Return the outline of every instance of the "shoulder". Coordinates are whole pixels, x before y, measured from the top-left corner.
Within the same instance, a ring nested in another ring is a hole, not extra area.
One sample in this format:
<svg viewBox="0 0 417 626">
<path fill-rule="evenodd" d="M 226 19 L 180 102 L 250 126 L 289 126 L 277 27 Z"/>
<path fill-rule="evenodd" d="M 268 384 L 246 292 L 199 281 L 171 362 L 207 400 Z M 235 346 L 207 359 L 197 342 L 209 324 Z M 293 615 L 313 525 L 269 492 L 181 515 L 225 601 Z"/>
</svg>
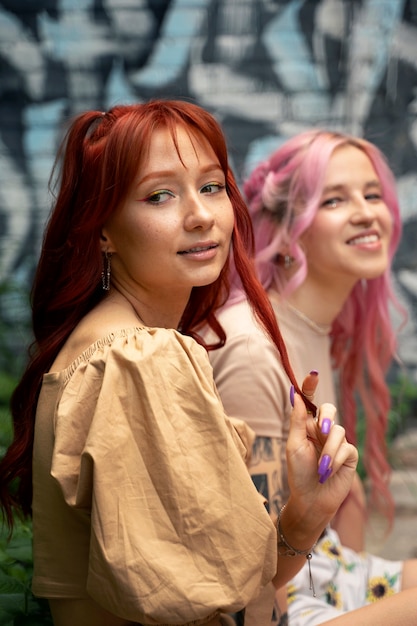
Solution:
<svg viewBox="0 0 417 626">
<path fill-rule="evenodd" d="M 102 302 L 85 316 L 76 326 L 59 353 L 50 371 L 59 372 L 71 367 L 72 369 L 81 361 L 89 361 L 103 358 L 103 353 L 108 355 L 114 352 L 122 352 L 124 359 L 138 359 L 138 353 L 147 354 L 153 351 L 163 350 L 169 343 L 172 349 L 185 350 L 190 352 L 202 349 L 191 337 L 184 337 L 174 329 L 169 329 L 144 326 L 134 312 L 132 307 L 112 302 Z"/>
<path fill-rule="evenodd" d="M 50 372 L 55 373 L 64 371 L 68 380 L 78 369 L 85 370 L 88 366 L 92 369 L 98 370 L 111 367 L 115 370 L 126 368 L 129 362 L 137 366 L 146 361 L 159 359 L 165 362 L 176 355 L 177 360 L 185 357 L 187 360 L 207 358 L 206 351 L 195 340 L 190 337 L 182 335 L 174 329 L 156 328 L 139 326 L 121 327 L 111 325 L 106 328 L 97 328 L 95 332 L 78 333 L 76 337 L 71 337 L 58 356 Z"/>
<path fill-rule="evenodd" d="M 223 347 L 210 351 L 209 356 L 216 376 L 222 371 L 250 369 L 256 367 L 258 373 L 266 369 L 270 371 L 280 364 L 279 356 L 276 347 L 255 316 L 248 302 L 244 301 L 223 309 L 217 317 L 226 334 L 226 340 Z"/>
<path fill-rule="evenodd" d="M 265 334 L 262 328 L 250 306 L 246 299 L 243 301 L 220 310 L 216 315 L 228 338 L 241 335 L 247 336 L 249 334 L 263 335 Z"/>
</svg>

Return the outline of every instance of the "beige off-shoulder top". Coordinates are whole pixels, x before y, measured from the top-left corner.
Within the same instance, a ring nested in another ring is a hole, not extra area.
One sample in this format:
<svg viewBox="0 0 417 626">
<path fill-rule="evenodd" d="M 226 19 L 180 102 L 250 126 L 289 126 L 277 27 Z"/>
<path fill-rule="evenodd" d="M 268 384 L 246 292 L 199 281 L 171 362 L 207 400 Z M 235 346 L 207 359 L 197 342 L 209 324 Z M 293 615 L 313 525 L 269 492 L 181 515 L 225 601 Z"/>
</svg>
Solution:
<svg viewBox="0 0 417 626">
<path fill-rule="evenodd" d="M 206 351 L 192 339 L 170 329 L 132 328 L 116 331 L 91 345 L 64 371 L 45 374 L 37 409 L 33 461 L 34 595 L 50 598 L 90 598 L 118 617 L 145 624 L 178 624 L 201 623 L 218 612 L 231 613 L 244 608 L 273 577 L 276 569 L 276 532 L 244 464 L 251 440 L 243 424 L 237 426 L 226 417 L 216 389 Z"/>
</svg>

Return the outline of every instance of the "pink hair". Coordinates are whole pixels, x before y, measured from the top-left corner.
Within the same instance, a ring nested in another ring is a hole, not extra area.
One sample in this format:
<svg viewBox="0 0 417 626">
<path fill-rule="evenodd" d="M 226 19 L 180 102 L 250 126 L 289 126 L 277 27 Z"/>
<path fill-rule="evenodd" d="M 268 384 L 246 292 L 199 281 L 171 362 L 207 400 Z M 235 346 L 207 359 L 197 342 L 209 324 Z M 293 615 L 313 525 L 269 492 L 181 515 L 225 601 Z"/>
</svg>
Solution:
<svg viewBox="0 0 417 626">
<path fill-rule="evenodd" d="M 299 134 L 285 143 L 255 169 L 244 184 L 244 192 L 248 201 L 254 227 L 258 274 L 265 289 L 273 287 L 286 297 L 304 281 L 307 271 L 307 261 L 298 240 L 314 220 L 319 207 L 327 167 L 331 156 L 338 147 L 348 144 L 357 147 L 368 156 L 381 183 L 383 197 L 392 215 L 393 228 L 389 251 L 389 257 L 391 262 L 401 237 L 401 220 L 394 176 L 380 150 L 368 141 L 338 132 L 316 129 Z M 332 325 L 331 336 L 331 356 L 340 380 L 341 412 L 348 440 L 356 444 L 357 407 L 354 393 L 358 393 L 363 407 L 367 426 L 363 462 L 371 483 L 371 504 L 375 504 L 392 521 L 394 509 L 392 497 L 388 487 L 391 468 L 387 460 L 386 435 L 390 405 L 390 395 L 386 380 L 387 371 L 396 353 L 396 338 L 390 317 L 389 309 L 390 303 L 405 316 L 404 311 L 393 293 L 389 266 L 382 275 L 375 279 L 358 281 Z M 284 249 L 296 260 L 298 269 L 288 281 L 281 263 L 275 262 Z M 242 297 L 235 292 L 234 300 Z"/>
</svg>

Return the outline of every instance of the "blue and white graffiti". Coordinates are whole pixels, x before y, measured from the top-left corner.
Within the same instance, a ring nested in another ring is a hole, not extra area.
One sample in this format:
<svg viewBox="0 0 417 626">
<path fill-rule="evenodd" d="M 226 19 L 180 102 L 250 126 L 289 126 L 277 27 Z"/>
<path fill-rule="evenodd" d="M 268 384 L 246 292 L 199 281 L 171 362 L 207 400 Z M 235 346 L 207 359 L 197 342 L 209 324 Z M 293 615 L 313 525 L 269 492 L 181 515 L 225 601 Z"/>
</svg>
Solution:
<svg viewBox="0 0 417 626">
<path fill-rule="evenodd" d="M 314 125 L 344 129 L 372 140 L 385 152 L 397 176 L 406 231 L 395 267 L 398 286 L 411 311 L 417 313 L 417 152 L 417 0 L 30 0 L 0 0 L 0 282 L 12 273 L 28 276 L 33 268 L 50 202 L 46 187 L 63 122 L 73 113 L 87 108 L 104 109 L 117 102 L 139 101 L 155 96 L 191 98 L 213 112 L 226 130 L 232 163 L 239 177 L 290 135 Z M 413 348 L 406 357 L 417 365 L 417 351 Z"/>
</svg>

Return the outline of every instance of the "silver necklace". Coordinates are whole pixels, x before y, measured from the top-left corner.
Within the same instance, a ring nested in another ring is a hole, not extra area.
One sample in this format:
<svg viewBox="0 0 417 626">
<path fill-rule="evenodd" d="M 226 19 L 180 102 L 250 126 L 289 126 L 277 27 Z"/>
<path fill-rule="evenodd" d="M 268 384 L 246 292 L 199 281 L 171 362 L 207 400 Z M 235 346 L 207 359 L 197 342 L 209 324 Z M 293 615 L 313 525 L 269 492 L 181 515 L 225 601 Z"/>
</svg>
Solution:
<svg viewBox="0 0 417 626">
<path fill-rule="evenodd" d="M 296 316 L 302 320 L 311 328 L 318 334 L 323 335 L 328 335 L 331 329 L 331 324 L 325 324 L 327 325 L 317 323 L 312 320 L 307 316 L 288 302 L 286 302 L 288 307 Z"/>
</svg>

